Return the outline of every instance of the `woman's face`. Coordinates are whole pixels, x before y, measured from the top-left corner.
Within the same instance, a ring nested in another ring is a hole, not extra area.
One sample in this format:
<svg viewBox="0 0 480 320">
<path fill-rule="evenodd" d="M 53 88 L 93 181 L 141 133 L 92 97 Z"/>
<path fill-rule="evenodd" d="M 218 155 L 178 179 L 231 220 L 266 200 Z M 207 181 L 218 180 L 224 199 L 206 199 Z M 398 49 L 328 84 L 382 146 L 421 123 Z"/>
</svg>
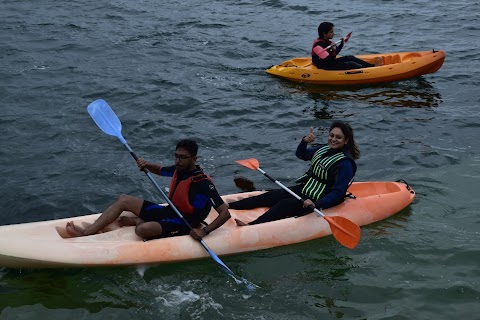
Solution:
<svg viewBox="0 0 480 320">
<path fill-rule="evenodd" d="M 334 28 L 333 28 L 328 32 L 323 33 L 323 36 L 325 40 L 330 40 L 334 37 L 335 33 L 334 32 Z"/>
<path fill-rule="evenodd" d="M 344 134 L 340 128 L 336 127 L 330 131 L 328 139 L 328 144 L 330 148 L 334 149 L 338 149 L 342 148 L 348 143 L 348 139 L 346 139 Z"/>
</svg>

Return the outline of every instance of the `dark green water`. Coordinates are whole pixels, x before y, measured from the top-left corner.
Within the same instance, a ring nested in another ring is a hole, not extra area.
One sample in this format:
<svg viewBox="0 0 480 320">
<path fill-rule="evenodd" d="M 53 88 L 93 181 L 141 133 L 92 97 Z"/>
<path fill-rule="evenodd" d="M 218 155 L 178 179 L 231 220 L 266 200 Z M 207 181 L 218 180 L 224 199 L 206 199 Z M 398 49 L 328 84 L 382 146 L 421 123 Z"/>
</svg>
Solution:
<svg viewBox="0 0 480 320">
<path fill-rule="evenodd" d="M 336 1 L 326 2 L 304 1 L 76 1 L 1 1 L 0 6 L 0 177 L 0 201 L 2 225 L 83 215 L 103 210 L 120 192 L 160 201 L 158 194 L 117 141 L 102 134 L 86 112 L 86 105 L 98 98 L 106 99 L 122 120 L 125 137 L 138 154 L 153 161 L 169 164 L 175 143 L 179 138 L 192 137 L 201 142 L 200 162 L 223 194 L 240 192 L 233 183 L 233 175 L 242 175 L 254 180 L 257 188 L 273 188 L 272 183 L 257 173 L 238 166 L 233 160 L 255 157 L 269 174 L 288 185 L 307 168 L 294 156 L 299 139 L 313 126 L 322 141 L 332 120 L 347 120 L 353 125 L 362 156 L 358 163 L 357 181 L 406 179 L 418 194 L 413 204 L 392 218 L 363 228 L 362 239 L 356 250 L 345 249 L 330 237 L 296 245 L 223 258 L 232 271 L 263 287 L 255 293 L 246 292 L 222 274 L 211 260 L 145 268 L 30 270 L 0 269 L 0 319 L 445 319 L 477 319 L 480 311 L 479 230 L 480 144 L 478 140 L 480 124 L 480 90 L 479 4 L 471 1 Z M 358 87 L 308 87 L 272 78 L 264 72 L 267 67 L 293 57 L 307 56 L 319 22 L 325 20 L 335 22 L 337 37 L 353 31 L 352 37 L 341 53 L 350 54 L 441 49 L 448 54 L 444 65 L 437 73 L 397 83 Z"/>
</svg>

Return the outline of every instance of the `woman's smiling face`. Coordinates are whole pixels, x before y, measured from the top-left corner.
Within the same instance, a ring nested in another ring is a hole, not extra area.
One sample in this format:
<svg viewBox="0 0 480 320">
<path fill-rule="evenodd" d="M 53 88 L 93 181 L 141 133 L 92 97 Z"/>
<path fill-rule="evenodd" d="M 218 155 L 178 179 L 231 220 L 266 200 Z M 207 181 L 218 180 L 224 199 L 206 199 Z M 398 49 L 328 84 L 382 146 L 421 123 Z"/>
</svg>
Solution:
<svg viewBox="0 0 480 320">
<path fill-rule="evenodd" d="M 348 139 L 346 139 L 344 134 L 340 128 L 336 127 L 330 131 L 328 139 L 328 144 L 330 148 L 335 149 L 343 148 L 348 142 Z"/>
</svg>

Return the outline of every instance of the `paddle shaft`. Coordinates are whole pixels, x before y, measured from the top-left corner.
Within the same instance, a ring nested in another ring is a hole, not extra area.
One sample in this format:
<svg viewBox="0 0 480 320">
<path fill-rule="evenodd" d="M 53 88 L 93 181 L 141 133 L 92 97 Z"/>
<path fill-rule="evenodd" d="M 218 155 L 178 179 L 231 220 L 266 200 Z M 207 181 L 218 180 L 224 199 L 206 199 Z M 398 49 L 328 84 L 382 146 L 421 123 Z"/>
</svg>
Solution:
<svg viewBox="0 0 480 320">
<path fill-rule="evenodd" d="M 333 46 L 335 45 L 339 45 L 342 41 L 343 40 L 338 40 L 338 41 L 328 46 L 319 52 L 322 52 L 329 49 Z"/>
<path fill-rule="evenodd" d="M 318 54 L 323 53 L 325 51 L 329 49 L 333 46 L 335 45 L 339 45 L 342 41 L 341 39 L 336 42 L 331 44 L 325 48 L 324 48 L 316 53 Z M 345 44 L 348 41 L 352 32 L 351 32 L 344 38 Z"/>
<path fill-rule="evenodd" d="M 257 170 L 260 172 L 269 179 L 281 187 L 297 199 L 301 201 L 305 201 L 302 198 L 287 187 L 277 180 L 276 180 L 266 173 L 265 171 L 258 167 Z M 318 215 L 322 217 L 326 217 L 325 216 L 319 209 L 315 208 L 314 209 L 314 210 L 317 214 Z"/>
</svg>

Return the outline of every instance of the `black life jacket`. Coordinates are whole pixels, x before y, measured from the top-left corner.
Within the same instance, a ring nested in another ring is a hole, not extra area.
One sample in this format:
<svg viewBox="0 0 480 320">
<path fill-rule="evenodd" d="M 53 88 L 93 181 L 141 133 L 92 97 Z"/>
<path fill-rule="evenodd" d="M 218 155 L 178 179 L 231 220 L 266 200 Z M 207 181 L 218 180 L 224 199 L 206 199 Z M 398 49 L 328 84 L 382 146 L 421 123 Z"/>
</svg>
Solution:
<svg viewBox="0 0 480 320">
<path fill-rule="evenodd" d="M 339 161 L 346 158 L 350 159 L 353 165 L 355 175 L 356 170 L 356 165 L 349 151 L 345 149 L 338 152 L 332 152 L 333 150 L 327 144 L 316 151 L 311 160 L 310 169 L 303 175 L 297 179 L 297 183 L 304 183 L 302 190 L 302 194 L 303 194 L 313 201 L 317 201 L 324 195 L 331 191 L 334 185 L 336 180 Z"/>
</svg>

